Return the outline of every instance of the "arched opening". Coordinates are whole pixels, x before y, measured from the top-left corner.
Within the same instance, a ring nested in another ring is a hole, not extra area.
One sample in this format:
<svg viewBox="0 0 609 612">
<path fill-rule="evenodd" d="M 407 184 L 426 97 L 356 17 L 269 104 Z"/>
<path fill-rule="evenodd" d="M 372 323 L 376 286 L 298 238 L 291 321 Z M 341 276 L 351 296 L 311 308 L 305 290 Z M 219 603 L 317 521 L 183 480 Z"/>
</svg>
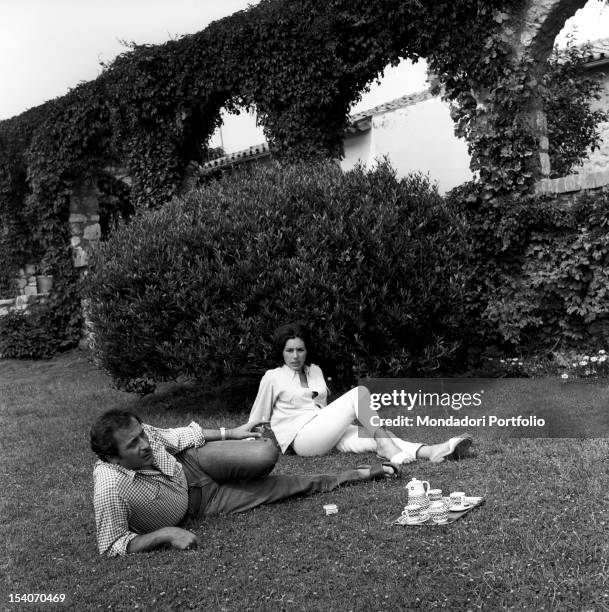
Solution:
<svg viewBox="0 0 609 612">
<path fill-rule="evenodd" d="M 548 60 L 554 49 L 556 38 L 564 28 L 567 21 L 588 4 L 598 4 L 585 0 L 555 0 L 551 2 L 529 2 L 520 13 L 514 16 L 518 27 L 512 32 L 511 41 L 516 60 L 531 61 L 530 77 L 541 84 L 549 66 Z M 551 174 L 547 120 L 541 90 L 537 88 L 532 88 L 532 94 L 529 98 L 524 113 L 529 123 L 532 134 L 539 143 L 537 166 L 537 177 L 546 178 Z"/>
<path fill-rule="evenodd" d="M 563 103 L 562 99 L 567 95 L 573 108 L 572 114 L 579 113 L 581 120 L 579 133 L 574 135 L 568 134 L 549 123 L 549 135 L 552 172 L 551 179 L 569 175 L 582 175 L 607 171 L 607 163 L 609 155 L 609 4 L 601 0 L 590 0 L 586 5 L 565 22 L 564 26 L 555 39 L 555 46 L 564 57 L 574 56 L 580 64 L 576 73 L 565 71 L 562 83 L 570 86 L 569 80 L 574 76 L 578 79 L 577 90 L 572 91 L 561 88 L 553 102 L 557 105 Z M 553 151 L 565 149 L 564 158 L 557 163 Z M 570 160 L 580 154 L 580 161 L 570 165 Z"/>
</svg>

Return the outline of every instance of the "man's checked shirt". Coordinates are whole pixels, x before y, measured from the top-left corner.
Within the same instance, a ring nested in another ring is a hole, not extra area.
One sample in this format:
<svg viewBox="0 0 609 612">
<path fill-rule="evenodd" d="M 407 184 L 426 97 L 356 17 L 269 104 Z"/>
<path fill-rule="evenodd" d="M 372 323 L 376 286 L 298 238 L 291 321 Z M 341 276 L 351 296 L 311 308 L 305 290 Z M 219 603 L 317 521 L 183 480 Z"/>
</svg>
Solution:
<svg viewBox="0 0 609 612">
<path fill-rule="evenodd" d="M 188 506 L 188 488 L 182 465 L 172 456 L 188 448 L 202 446 L 205 442 L 201 427 L 192 421 L 187 427 L 168 429 L 159 429 L 146 424 L 141 424 L 148 437 L 154 457 L 154 465 L 157 469 L 149 468 L 134 471 L 118 465 L 98 460 L 93 470 L 94 486 L 94 504 L 99 552 L 109 556 L 126 555 L 129 542 L 139 534 L 148 533 L 164 527 L 177 525 L 185 516 Z"/>
</svg>

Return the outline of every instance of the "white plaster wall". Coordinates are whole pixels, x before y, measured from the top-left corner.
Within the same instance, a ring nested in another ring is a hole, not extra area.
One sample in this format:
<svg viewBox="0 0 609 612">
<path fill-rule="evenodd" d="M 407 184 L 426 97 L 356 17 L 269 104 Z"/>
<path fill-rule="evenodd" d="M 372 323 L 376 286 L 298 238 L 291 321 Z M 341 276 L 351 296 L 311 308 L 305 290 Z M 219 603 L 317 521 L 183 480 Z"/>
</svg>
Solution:
<svg viewBox="0 0 609 612">
<path fill-rule="evenodd" d="M 225 153 L 228 154 L 243 150 L 251 146 L 257 145 L 266 141 L 262 127 L 256 125 L 256 114 L 243 111 L 238 115 L 235 115 L 222 111 L 221 115 L 223 123 L 213 134 L 209 143 L 209 147 L 222 147 Z"/>
<path fill-rule="evenodd" d="M 346 138 L 343 143 L 344 149 L 344 157 L 341 161 L 341 168 L 345 171 L 351 170 L 357 163 L 362 163 L 366 164 L 374 159 L 374 152 L 372 148 L 372 131 L 366 131 Z"/>
<path fill-rule="evenodd" d="M 466 143 L 454 135 L 454 125 L 449 112 L 448 105 L 437 97 L 417 104 L 379 115 L 373 118 L 371 132 L 347 139 L 345 146 L 345 158 L 341 164 L 344 169 L 349 169 L 359 161 L 369 165 L 374 163 L 374 159 L 387 155 L 399 176 L 406 176 L 409 172 L 419 171 L 428 175 L 433 182 L 437 182 L 439 191 L 443 193 L 471 179 L 472 174 L 469 168 L 469 156 Z"/>
</svg>

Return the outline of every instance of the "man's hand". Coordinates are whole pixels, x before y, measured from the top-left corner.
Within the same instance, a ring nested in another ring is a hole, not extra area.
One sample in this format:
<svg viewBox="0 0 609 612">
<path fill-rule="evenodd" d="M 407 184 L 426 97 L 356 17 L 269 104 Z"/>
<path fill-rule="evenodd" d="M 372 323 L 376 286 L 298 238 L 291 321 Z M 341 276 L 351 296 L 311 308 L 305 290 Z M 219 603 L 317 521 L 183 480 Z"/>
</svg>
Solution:
<svg viewBox="0 0 609 612">
<path fill-rule="evenodd" d="M 199 543 L 199 540 L 195 534 L 190 531 L 176 527 L 166 527 L 168 542 L 173 547 L 182 550 L 187 550 L 197 548 Z"/>
<path fill-rule="evenodd" d="M 249 422 L 238 427 L 231 429 L 227 430 L 227 438 L 231 439 L 238 440 L 249 438 L 261 438 L 263 434 L 252 430 L 258 426 L 263 423 Z M 266 421 L 265 424 L 269 424 Z"/>
</svg>

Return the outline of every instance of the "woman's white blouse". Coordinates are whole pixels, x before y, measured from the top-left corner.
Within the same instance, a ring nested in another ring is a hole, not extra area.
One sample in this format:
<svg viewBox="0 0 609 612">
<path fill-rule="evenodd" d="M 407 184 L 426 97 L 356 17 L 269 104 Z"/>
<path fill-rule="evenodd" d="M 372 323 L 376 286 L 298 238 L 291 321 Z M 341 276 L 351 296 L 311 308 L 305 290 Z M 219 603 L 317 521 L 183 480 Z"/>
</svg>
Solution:
<svg viewBox="0 0 609 612">
<path fill-rule="evenodd" d="M 308 388 L 302 388 L 298 372 L 293 370 L 286 365 L 267 371 L 261 379 L 258 392 L 250 413 L 249 422 L 269 421 L 282 452 L 285 452 L 303 426 L 317 415 L 320 408 L 326 406 L 328 394 L 327 386 L 322 371 L 317 365 L 304 366 Z"/>
</svg>

